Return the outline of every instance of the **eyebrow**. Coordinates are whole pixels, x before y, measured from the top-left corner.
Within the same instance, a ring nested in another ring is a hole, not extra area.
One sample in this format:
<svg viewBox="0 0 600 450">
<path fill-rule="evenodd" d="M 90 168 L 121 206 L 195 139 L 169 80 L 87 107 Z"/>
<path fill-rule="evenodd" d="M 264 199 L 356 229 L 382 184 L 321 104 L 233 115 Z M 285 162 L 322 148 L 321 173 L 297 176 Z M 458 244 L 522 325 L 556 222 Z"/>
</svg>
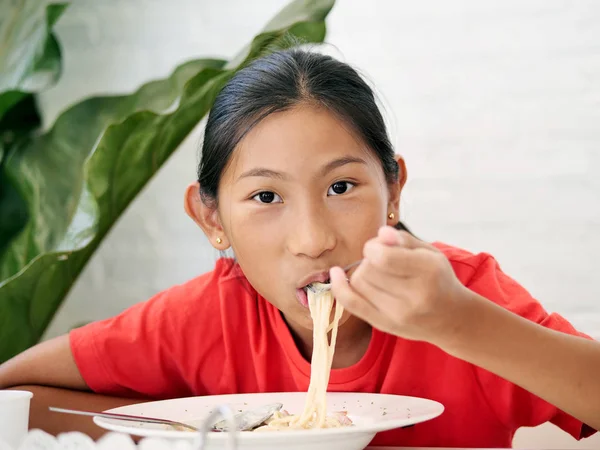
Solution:
<svg viewBox="0 0 600 450">
<path fill-rule="evenodd" d="M 280 172 L 270 169 L 258 167 L 249 170 L 243 173 L 238 177 L 238 181 L 244 178 L 251 177 L 264 177 L 282 180 L 287 180 L 288 176 Z M 344 166 L 344 165 L 356 163 L 361 164 L 367 164 L 364 159 L 356 157 L 342 157 L 331 161 L 324 166 L 321 170 L 320 175 L 323 176 L 337 168 Z"/>
<path fill-rule="evenodd" d="M 333 170 L 348 164 L 358 163 L 359 164 L 367 164 L 365 160 L 361 158 L 355 157 L 343 157 L 331 161 L 322 168 L 321 172 L 321 176 L 325 175 L 329 172 L 333 171 Z"/>
<path fill-rule="evenodd" d="M 243 173 L 238 177 L 238 181 L 244 178 L 251 177 L 264 177 L 273 178 L 277 179 L 284 180 L 288 178 L 285 174 L 269 169 L 265 168 L 254 168 Z"/>
</svg>

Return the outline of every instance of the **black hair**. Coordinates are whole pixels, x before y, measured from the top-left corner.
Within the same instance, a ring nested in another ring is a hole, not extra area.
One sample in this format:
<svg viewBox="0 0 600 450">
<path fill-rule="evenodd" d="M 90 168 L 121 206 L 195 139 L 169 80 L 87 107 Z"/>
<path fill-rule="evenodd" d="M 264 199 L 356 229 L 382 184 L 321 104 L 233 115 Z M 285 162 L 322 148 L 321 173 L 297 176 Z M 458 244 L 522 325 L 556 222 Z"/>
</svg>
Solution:
<svg viewBox="0 0 600 450">
<path fill-rule="evenodd" d="M 394 156 L 394 151 L 388 136 L 384 119 L 377 105 L 373 91 L 352 67 L 327 55 L 296 49 L 278 51 L 257 59 L 234 75 L 226 84 L 217 96 L 210 112 L 204 132 L 201 160 L 198 169 L 198 178 L 202 200 L 206 203 L 216 203 L 220 179 L 237 144 L 252 128 L 271 113 L 284 111 L 301 104 L 312 104 L 326 108 L 348 124 L 380 160 L 387 182 L 397 181 L 399 168 Z"/>
</svg>

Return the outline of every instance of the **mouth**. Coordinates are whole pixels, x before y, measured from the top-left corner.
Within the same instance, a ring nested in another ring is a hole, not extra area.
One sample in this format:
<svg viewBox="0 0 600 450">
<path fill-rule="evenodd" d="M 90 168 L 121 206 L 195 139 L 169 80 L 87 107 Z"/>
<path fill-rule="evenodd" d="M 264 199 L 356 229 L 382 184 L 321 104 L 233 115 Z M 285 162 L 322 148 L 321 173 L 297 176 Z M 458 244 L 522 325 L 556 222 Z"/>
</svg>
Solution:
<svg viewBox="0 0 600 450">
<path fill-rule="evenodd" d="M 315 272 L 302 279 L 298 285 L 296 292 L 296 297 L 300 304 L 308 309 L 308 301 L 307 290 L 309 285 L 316 282 L 323 283 L 329 282 L 329 271 L 323 271 L 321 272 Z"/>
</svg>

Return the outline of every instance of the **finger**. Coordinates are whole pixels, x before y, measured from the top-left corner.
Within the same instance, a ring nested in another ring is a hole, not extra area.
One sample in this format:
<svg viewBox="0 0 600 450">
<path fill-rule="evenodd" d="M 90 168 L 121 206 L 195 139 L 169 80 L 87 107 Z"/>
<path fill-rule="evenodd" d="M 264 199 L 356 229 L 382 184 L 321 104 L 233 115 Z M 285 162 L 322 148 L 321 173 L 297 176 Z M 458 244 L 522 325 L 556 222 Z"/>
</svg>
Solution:
<svg viewBox="0 0 600 450">
<path fill-rule="evenodd" d="M 403 291 L 402 282 L 406 283 L 405 279 L 385 273 L 371 266 L 365 268 L 361 273 L 356 275 L 351 278 L 351 285 L 356 292 L 364 298 L 368 299 L 379 311 L 389 311 L 391 307 L 398 304 L 399 300 L 399 293 Z"/>
<path fill-rule="evenodd" d="M 406 231 L 401 231 L 389 226 L 384 226 L 379 229 L 378 234 L 378 240 L 386 245 L 395 246 L 400 246 L 413 249 L 420 248 L 425 248 L 437 251 L 434 246 L 417 238 Z"/>
<path fill-rule="evenodd" d="M 366 261 L 379 270 L 401 277 L 410 277 L 427 270 L 435 261 L 439 255 L 426 249 L 421 248 L 417 249 L 408 249 L 403 247 L 391 246 L 376 241 L 367 243 L 363 251 L 363 255 Z"/>
<path fill-rule="evenodd" d="M 350 282 L 352 286 L 359 294 L 368 299 L 378 307 L 378 309 L 382 309 L 380 306 L 379 297 L 383 296 L 387 297 L 390 296 L 392 300 L 397 301 L 397 299 L 407 288 L 411 282 L 409 278 L 398 274 L 392 270 L 383 270 L 377 266 L 372 265 L 367 260 L 361 266 L 361 271 L 352 276 Z"/>
<path fill-rule="evenodd" d="M 420 241 L 414 238 L 408 233 L 405 231 L 401 231 L 389 226 L 384 226 L 379 229 L 377 239 L 381 242 L 387 245 L 394 246 L 402 246 L 408 248 L 418 248 Z"/>
<path fill-rule="evenodd" d="M 368 323 L 372 326 L 383 331 L 393 333 L 395 320 L 402 312 L 403 306 L 397 297 L 397 292 L 392 293 L 382 290 L 380 285 L 371 282 L 365 269 L 366 264 L 360 266 L 356 274 L 351 277 L 351 286 L 361 297 L 370 303 L 372 307 L 365 311 L 354 311 L 349 309 L 352 314 Z"/>
<path fill-rule="evenodd" d="M 334 267 L 330 269 L 331 289 L 335 299 L 347 310 L 354 315 L 370 323 L 380 314 L 374 304 L 354 290 L 352 286 L 346 281 L 345 273 L 340 267 Z"/>
</svg>

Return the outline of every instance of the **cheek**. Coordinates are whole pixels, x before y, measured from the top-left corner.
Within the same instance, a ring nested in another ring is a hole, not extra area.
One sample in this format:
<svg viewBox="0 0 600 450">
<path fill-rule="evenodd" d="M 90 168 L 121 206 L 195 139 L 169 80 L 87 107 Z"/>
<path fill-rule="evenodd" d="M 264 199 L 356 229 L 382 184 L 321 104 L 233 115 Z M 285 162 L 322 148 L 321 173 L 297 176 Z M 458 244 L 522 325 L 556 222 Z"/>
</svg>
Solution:
<svg viewBox="0 0 600 450">
<path fill-rule="evenodd" d="M 377 235 L 378 229 L 386 224 L 387 210 L 386 198 L 381 195 L 375 188 L 362 193 L 358 200 L 347 206 L 342 205 L 339 209 L 333 216 L 344 222 L 340 226 L 347 238 L 351 238 L 355 242 L 365 242 L 369 239 Z"/>
<path fill-rule="evenodd" d="M 231 215 L 229 230 L 233 249 L 240 258 L 243 257 L 257 260 L 264 260 L 268 257 L 272 257 L 280 253 L 283 239 L 282 229 L 276 216 L 270 211 L 257 211 L 251 207 L 238 207 Z"/>
<path fill-rule="evenodd" d="M 256 290 L 264 297 L 271 300 L 280 297 L 278 285 L 274 278 L 279 277 L 284 245 L 284 237 L 281 226 L 274 220 L 267 220 L 266 215 L 256 214 L 256 210 L 249 212 L 242 207 L 238 207 L 230 217 L 227 229 L 228 235 L 237 260 L 247 278 Z"/>
<path fill-rule="evenodd" d="M 252 221 L 238 221 L 230 234 L 231 238 L 232 248 L 240 265 L 252 284 L 256 284 L 264 278 L 268 278 L 269 274 L 273 273 L 273 265 L 277 258 L 277 237 L 273 233 Z"/>
</svg>

